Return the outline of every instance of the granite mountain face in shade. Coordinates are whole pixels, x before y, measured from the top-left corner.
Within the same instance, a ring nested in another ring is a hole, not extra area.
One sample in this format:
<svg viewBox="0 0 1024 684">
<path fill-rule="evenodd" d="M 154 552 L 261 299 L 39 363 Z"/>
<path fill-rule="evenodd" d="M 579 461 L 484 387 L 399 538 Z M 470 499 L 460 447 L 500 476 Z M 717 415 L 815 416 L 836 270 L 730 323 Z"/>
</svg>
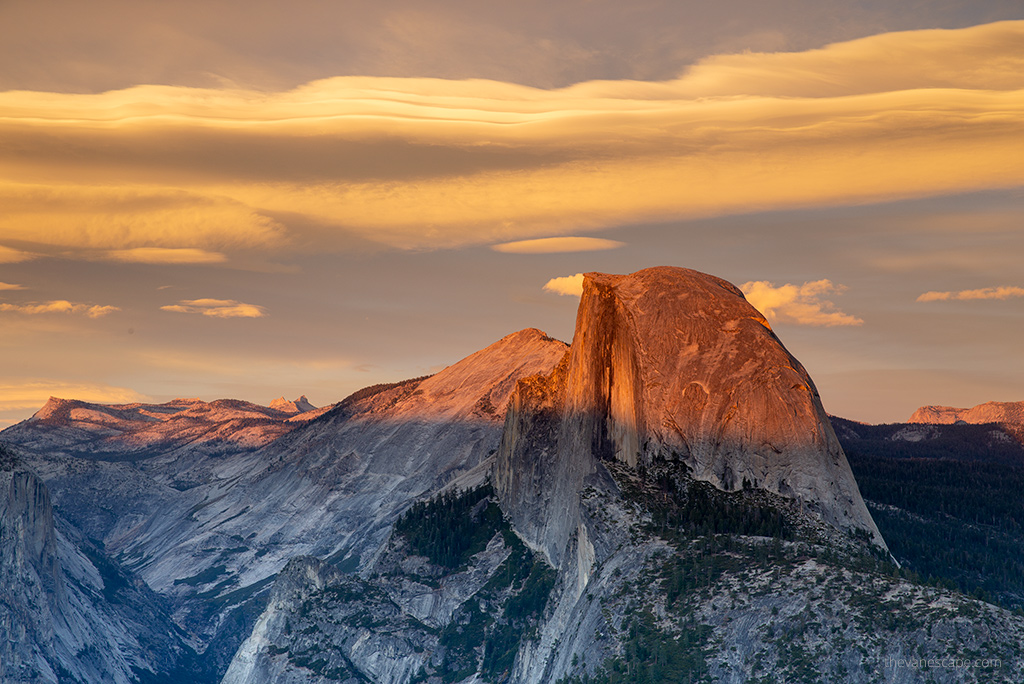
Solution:
<svg viewBox="0 0 1024 684">
<path fill-rule="evenodd" d="M 186 638 L 169 618 L 163 601 L 139 580 L 106 560 L 98 547 L 54 512 L 47 486 L 22 464 L 15 452 L 0 445 L 0 682 L 108 682 L 126 684 L 136 681 L 141 672 L 167 671 L 190 650 Z"/>
<path fill-rule="evenodd" d="M 585 276 L 573 343 L 566 357 L 550 376 L 524 379 L 514 395 L 495 469 L 495 487 L 516 527 L 557 565 L 578 522 L 576 501 L 584 479 L 593 474 L 601 461 L 617 461 L 632 467 L 649 465 L 658 458 L 681 462 L 695 477 L 726 491 L 759 488 L 794 500 L 836 528 L 866 531 L 878 545 L 884 545 L 866 507 L 809 375 L 776 338 L 767 322 L 732 284 L 715 277 L 682 268 L 660 267 L 624 276 L 590 273 Z"/>
</svg>

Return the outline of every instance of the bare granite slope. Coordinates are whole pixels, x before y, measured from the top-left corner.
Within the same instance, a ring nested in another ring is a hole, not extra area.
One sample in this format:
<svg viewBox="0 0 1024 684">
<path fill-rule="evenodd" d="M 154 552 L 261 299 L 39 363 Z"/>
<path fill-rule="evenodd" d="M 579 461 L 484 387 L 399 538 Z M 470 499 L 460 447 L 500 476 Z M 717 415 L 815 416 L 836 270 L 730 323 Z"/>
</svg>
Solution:
<svg viewBox="0 0 1024 684">
<path fill-rule="evenodd" d="M 566 345 L 533 328 L 514 333 L 428 378 L 370 388 L 328 410 L 307 411 L 296 416 L 245 402 L 184 400 L 166 405 L 101 406 L 54 399 L 36 418 L 3 431 L 1 440 L 25 446 L 25 458 L 51 491 L 57 509 L 159 593 L 176 602 L 175 620 L 194 634 L 197 649 L 225 637 L 220 632 L 233 626 L 227 615 L 241 610 L 293 556 L 311 555 L 357 565 L 378 552 L 395 517 L 416 498 L 459 476 L 482 479 L 500 438 L 508 397 L 521 377 L 549 371 L 565 353 Z M 230 637 L 235 646 L 248 632 Z"/>
</svg>

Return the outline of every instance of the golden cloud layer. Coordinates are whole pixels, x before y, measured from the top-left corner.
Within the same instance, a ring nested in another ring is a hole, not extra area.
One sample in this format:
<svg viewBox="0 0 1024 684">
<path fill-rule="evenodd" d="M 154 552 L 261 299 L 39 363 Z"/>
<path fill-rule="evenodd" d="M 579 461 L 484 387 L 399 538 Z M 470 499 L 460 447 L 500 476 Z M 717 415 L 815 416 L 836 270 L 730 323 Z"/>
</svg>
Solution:
<svg viewBox="0 0 1024 684">
<path fill-rule="evenodd" d="M 117 404 L 143 402 L 148 401 L 147 397 L 132 390 L 98 383 L 80 383 L 41 379 L 30 379 L 21 381 L 6 381 L 0 384 L 0 411 L 16 411 L 41 408 L 51 396 L 63 398 L 71 398 L 94 403 Z"/>
<path fill-rule="evenodd" d="M 518 241 L 628 224 L 778 208 L 867 202 L 1024 185 L 1024 20 L 960 29 L 890 33 L 799 53 L 751 53 L 707 58 L 677 80 L 665 82 L 594 81 L 552 91 L 492 81 L 345 77 L 323 80 L 284 93 L 146 86 L 92 95 L 27 92 L 0 92 L 0 206 L 0 242 L 35 243 L 69 249 L 107 250 L 112 259 L 138 249 L 195 250 L 218 255 L 236 249 L 274 250 L 313 243 L 320 249 L 343 249 L 353 236 L 395 248 L 430 248 Z M 302 234 L 316 225 L 315 240 Z"/>
<path fill-rule="evenodd" d="M 1013 297 L 1024 297 L 1024 288 L 1013 286 L 1000 286 L 955 292 L 928 291 L 919 296 L 916 301 L 922 302 L 958 300 L 964 301 L 975 300 L 1004 300 Z"/>
<path fill-rule="evenodd" d="M 53 300 L 48 302 L 20 304 L 0 303 L 0 312 L 11 312 L 31 315 L 53 313 L 82 314 L 92 318 L 98 318 L 120 309 L 115 306 L 104 306 L 75 303 L 65 300 Z"/>
<path fill-rule="evenodd" d="M 205 264 L 225 262 L 226 258 L 224 254 L 193 248 L 176 248 L 140 247 L 131 249 L 113 250 L 103 253 L 105 258 L 116 261 L 136 263 L 163 264 Z"/>
<path fill-rule="evenodd" d="M 30 260 L 36 257 L 30 253 L 6 247 L 0 245 L 0 263 L 17 263 Z"/>
<path fill-rule="evenodd" d="M 198 314 L 211 317 L 222 318 L 258 318 L 266 316 L 266 310 L 261 306 L 243 303 L 235 300 L 227 300 L 204 298 L 205 299 L 184 300 L 175 305 L 161 306 L 161 310 L 172 312 Z"/>
<path fill-rule="evenodd" d="M 814 326 L 855 326 L 863 324 L 863 320 L 837 310 L 835 304 L 825 297 L 829 295 L 842 293 L 846 288 L 841 285 L 834 285 L 830 280 L 824 279 L 799 285 L 787 284 L 777 287 L 767 281 L 753 281 L 742 284 L 740 288 L 752 306 L 761 312 L 770 322 L 782 322 Z"/>
</svg>

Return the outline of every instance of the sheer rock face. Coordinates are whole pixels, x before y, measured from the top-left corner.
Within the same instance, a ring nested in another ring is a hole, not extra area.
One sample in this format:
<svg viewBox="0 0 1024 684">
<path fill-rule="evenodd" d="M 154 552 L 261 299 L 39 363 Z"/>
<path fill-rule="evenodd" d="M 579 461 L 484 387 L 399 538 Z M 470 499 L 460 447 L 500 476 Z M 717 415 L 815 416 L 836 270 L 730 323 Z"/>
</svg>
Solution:
<svg viewBox="0 0 1024 684">
<path fill-rule="evenodd" d="M 518 530 L 557 564 L 578 523 L 578 494 L 603 458 L 636 466 L 660 457 L 682 460 L 696 476 L 730 492 L 749 484 L 796 500 L 837 528 L 866 530 L 880 546 L 884 544 L 865 506 L 847 462 L 808 373 L 775 336 L 764 317 L 748 303 L 737 288 L 724 280 L 687 269 L 660 267 L 624 276 L 586 273 L 573 343 L 565 359 L 551 375 L 523 380 L 512 399 L 495 471 L 495 485 Z"/>
<path fill-rule="evenodd" d="M 11 684 L 66 681 L 128 683 L 138 680 L 132 668 L 167 671 L 181 654 L 183 645 L 161 603 L 142 584 L 118 570 L 114 561 L 93 563 L 102 556 L 100 550 L 55 514 L 46 484 L 19 463 L 0 463 L 0 682 Z"/>
<path fill-rule="evenodd" d="M 908 422 L 913 423 L 944 424 L 953 424 L 959 422 L 964 422 L 973 424 L 1002 423 L 1024 425 L 1024 402 L 988 402 L 971 408 L 957 408 L 946 406 L 925 406 L 917 409 Z"/>
</svg>

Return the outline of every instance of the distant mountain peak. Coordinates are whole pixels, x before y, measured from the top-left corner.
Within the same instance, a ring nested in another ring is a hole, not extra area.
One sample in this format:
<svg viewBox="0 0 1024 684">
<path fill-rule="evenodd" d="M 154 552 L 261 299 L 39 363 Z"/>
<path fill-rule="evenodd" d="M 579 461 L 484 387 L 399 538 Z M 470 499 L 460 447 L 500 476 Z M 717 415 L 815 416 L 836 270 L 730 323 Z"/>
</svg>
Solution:
<svg viewBox="0 0 1024 684">
<path fill-rule="evenodd" d="M 35 421 L 50 420 L 58 418 L 68 410 L 70 404 L 74 403 L 73 400 L 67 400 L 53 396 L 50 396 L 46 403 L 28 420 Z"/>
<path fill-rule="evenodd" d="M 316 410 L 316 407 L 309 402 L 304 394 L 297 399 L 289 401 L 283 396 L 270 402 L 270 408 L 276 410 L 289 414 L 298 414 Z"/>
<path fill-rule="evenodd" d="M 432 375 L 415 381 L 409 381 L 379 386 L 381 392 L 369 392 L 373 387 L 357 392 L 352 407 L 357 412 L 406 420 L 456 420 L 481 419 L 491 422 L 504 421 L 506 406 L 519 378 L 550 370 L 566 353 L 568 345 L 534 328 L 527 328 L 510 334 Z"/>
<path fill-rule="evenodd" d="M 923 406 L 916 410 L 908 422 L 912 423 L 951 424 L 961 422 L 973 424 L 1000 423 L 1019 425 L 1024 425 L 1024 401 L 1014 402 L 993 402 L 980 404 L 971 408 L 959 408 L 947 406 Z"/>
<path fill-rule="evenodd" d="M 161 404 L 130 403 L 126 404 L 103 404 L 52 397 L 31 418 L 4 430 L 4 439 L 46 452 L 120 459 L 146 457 L 161 450 L 171 451 L 184 448 L 217 453 L 251 449 L 270 442 L 295 428 L 298 423 L 289 423 L 280 411 L 241 400 L 221 399 L 210 402 L 192 398 L 180 398 Z"/>
</svg>

